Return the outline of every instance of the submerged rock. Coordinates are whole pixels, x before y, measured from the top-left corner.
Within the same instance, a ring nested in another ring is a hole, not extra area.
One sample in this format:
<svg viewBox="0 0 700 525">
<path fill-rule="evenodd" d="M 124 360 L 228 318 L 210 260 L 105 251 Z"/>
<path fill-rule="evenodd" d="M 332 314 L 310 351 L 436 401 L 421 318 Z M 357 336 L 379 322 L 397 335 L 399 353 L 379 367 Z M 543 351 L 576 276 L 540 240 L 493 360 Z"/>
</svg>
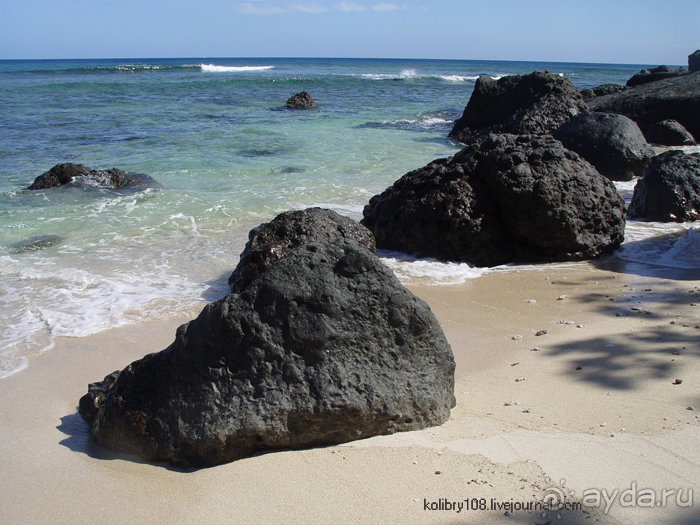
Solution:
<svg viewBox="0 0 700 525">
<path fill-rule="evenodd" d="M 622 115 L 603 113 L 583 113 L 574 117 L 560 126 L 552 135 L 567 148 L 576 152 L 595 167 L 600 174 L 614 181 L 628 181 L 643 175 L 655 153 L 634 121 Z"/>
<path fill-rule="evenodd" d="M 341 443 L 367 437 L 439 425 L 448 420 L 453 399 L 455 361 L 450 347 L 429 306 L 409 292 L 374 254 L 353 240 L 346 239 L 328 243 L 308 243 L 290 252 L 249 284 L 248 289 L 206 306 L 198 318 L 179 328 L 174 342 L 164 351 L 149 355 L 93 385 L 80 401 L 80 412 L 96 441 L 115 450 L 139 454 L 148 460 L 165 460 L 181 466 L 210 466 L 239 459 L 263 450 L 294 449 Z"/>
<path fill-rule="evenodd" d="M 531 134 L 549 134 L 570 118 L 588 109 L 579 92 L 569 80 L 561 76 L 545 72 L 534 72 L 527 75 L 506 76 L 496 80 L 483 76 L 477 79 L 474 90 L 461 118 L 456 121 L 449 136 L 468 144 L 490 133 Z"/>
<path fill-rule="evenodd" d="M 628 213 L 631 218 L 642 218 L 655 221 L 666 222 L 689 222 L 700 220 L 700 153 L 687 154 L 681 151 L 669 151 L 656 157 L 648 169 L 644 177 L 637 182 L 629 208 Z"/>
<path fill-rule="evenodd" d="M 158 186 L 156 182 L 149 176 L 144 174 L 125 172 L 116 168 L 107 170 L 93 169 L 80 164 L 65 163 L 56 165 L 48 171 L 37 177 L 27 190 L 40 190 L 68 184 L 75 181 L 91 186 L 110 189 L 129 189 Z"/>
<path fill-rule="evenodd" d="M 40 235 L 42 236 L 37 236 L 15 243 L 10 246 L 10 251 L 14 253 L 22 253 L 36 251 L 55 246 L 61 243 L 65 240 L 63 237 L 56 235 Z"/>
<path fill-rule="evenodd" d="M 285 212 L 279 215 L 269 223 L 265 223 L 249 231 L 249 239 L 240 257 L 240 262 L 228 280 L 233 292 L 242 292 L 253 279 L 290 251 L 307 242 L 329 242 L 344 238 L 352 238 L 376 254 L 375 240 L 371 232 L 358 222 L 327 209 L 311 208 L 305 210 Z"/>
<path fill-rule="evenodd" d="M 560 142 L 547 135 L 520 136 L 504 134 L 490 136 L 484 141 L 465 148 L 453 157 L 435 161 L 421 169 L 408 173 L 381 194 L 373 197 L 365 208 L 362 222 L 374 233 L 378 248 L 396 250 L 425 257 L 472 263 L 479 266 L 492 266 L 514 261 L 553 261 L 591 258 L 618 247 L 624 238 L 625 207 L 612 182 L 599 174 L 590 164 L 562 146 Z"/>
<path fill-rule="evenodd" d="M 317 107 L 317 106 L 312 96 L 308 92 L 304 91 L 291 96 L 285 104 L 285 108 L 298 109 L 308 109 Z"/>
</svg>

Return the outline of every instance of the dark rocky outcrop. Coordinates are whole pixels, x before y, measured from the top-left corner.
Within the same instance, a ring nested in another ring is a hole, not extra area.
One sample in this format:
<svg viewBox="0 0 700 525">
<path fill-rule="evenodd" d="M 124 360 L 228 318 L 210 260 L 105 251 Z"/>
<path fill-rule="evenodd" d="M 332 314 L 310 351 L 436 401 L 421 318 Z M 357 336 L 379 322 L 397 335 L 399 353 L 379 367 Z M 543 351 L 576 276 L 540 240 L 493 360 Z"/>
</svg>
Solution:
<svg viewBox="0 0 700 525">
<path fill-rule="evenodd" d="M 658 81 L 664 79 L 677 77 L 688 72 L 685 68 L 675 68 L 663 65 L 655 68 L 642 70 L 629 79 L 626 84 L 628 87 L 632 87 Z"/>
<path fill-rule="evenodd" d="M 373 253 L 349 238 L 331 243 L 307 243 L 284 256 L 250 284 L 244 293 L 230 295 L 205 307 L 198 318 L 178 328 L 175 341 L 164 351 L 149 355 L 91 386 L 78 407 L 95 440 L 111 449 L 139 454 L 148 460 L 165 460 L 181 466 L 209 466 L 236 460 L 264 450 L 308 448 L 443 424 L 449 417 L 453 399 L 455 365 L 451 349 L 429 306 L 409 292 Z"/>
<path fill-rule="evenodd" d="M 648 169 L 644 177 L 637 182 L 629 208 L 628 213 L 631 218 L 641 218 L 655 221 L 670 222 L 689 222 L 700 220 L 700 153 L 688 154 L 677 150 L 664 153 L 656 157 Z"/>
<path fill-rule="evenodd" d="M 591 258 L 619 246 L 624 237 L 625 215 L 624 203 L 611 181 L 601 176 L 591 165 L 550 136 L 519 136 L 495 135 L 465 148 L 453 157 L 435 161 L 421 169 L 408 173 L 381 194 L 373 197 L 365 208 L 362 222 L 374 233 L 378 248 L 389 249 L 445 260 L 469 262 L 481 266 L 492 266 L 513 261 L 549 261 Z"/>
<path fill-rule="evenodd" d="M 562 142 L 565 148 L 574 151 L 594 166 L 600 174 L 614 181 L 627 181 L 643 175 L 655 153 L 634 121 L 622 115 L 590 112 L 577 115 L 560 126 L 553 134 L 554 138 Z"/>
<path fill-rule="evenodd" d="M 652 144 L 667 146 L 691 146 L 696 144 L 694 138 L 681 124 L 674 120 L 666 120 L 652 124 L 645 135 L 648 142 Z"/>
<path fill-rule="evenodd" d="M 474 90 L 461 118 L 456 121 L 450 136 L 468 145 L 490 133 L 531 134 L 549 134 L 571 117 L 588 109 L 579 92 L 569 80 L 561 76 L 545 72 L 534 72 L 528 75 L 506 76 L 497 80 L 483 76 L 477 79 Z"/>
<path fill-rule="evenodd" d="M 307 92 L 303 91 L 292 96 L 288 99 L 285 105 L 285 108 L 298 109 L 308 109 L 318 107 L 314 100 L 312 96 Z"/>
<path fill-rule="evenodd" d="M 688 60 L 689 72 L 692 73 L 700 71 L 700 50 L 697 50 L 688 56 Z"/>
<path fill-rule="evenodd" d="M 606 84 L 592 88 L 585 89 L 580 92 L 582 97 L 586 102 L 592 99 L 597 97 L 621 92 L 627 89 L 627 87 L 622 85 L 614 84 Z"/>
<path fill-rule="evenodd" d="M 242 292 L 254 278 L 268 268 L 274 262 L 293 249 L 307 242 L 329 242 L 343 238 L 351 238 L 363 245 L 372 252 L 376 253 L 375 241 L 372 233 L 358 222 L 327 209 L 311 208 L 301 211 L 293 211 L 282 213 L 269 223 L 265 223 L 249 231 L 249 239 L 240 257 L 240 261 L 229 280 L 229 284 L 234 292 Z"/>
<path fill-rule="evenodd" d="M 80 164 L 66 163 L 56 165 L 48 171 L 37 177 L 27 190 L 40 190 L 68 184 L 75 181 L 84 183 L 85 185 L 111 189 L 131 189 L 157 186 L 156 182 L 149 176 L 144 174 L 125 172 L 116 168 L 107 170 L 93 169 Z"/>
<path fill-rule="evenodd" d="M 696 72 L 650 83 L 634 87 L 619 93 L 594 98 L 588 102 L 591 111 L 623 114 L 636 122 L 645 134 L 653 124 L 666 120 L 676 120 L 692 134 L 697 142 L 700 135 L 700 72 Z"/>
</svg>

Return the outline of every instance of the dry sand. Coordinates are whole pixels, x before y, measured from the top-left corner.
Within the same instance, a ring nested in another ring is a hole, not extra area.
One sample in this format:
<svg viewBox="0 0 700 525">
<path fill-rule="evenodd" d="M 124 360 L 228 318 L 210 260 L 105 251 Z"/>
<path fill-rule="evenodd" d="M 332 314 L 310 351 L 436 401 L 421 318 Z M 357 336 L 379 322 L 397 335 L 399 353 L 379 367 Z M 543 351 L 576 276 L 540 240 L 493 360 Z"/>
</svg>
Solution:
<svg viewBox="0 0 700 525">
<path fill-rule="evenodd" d="M 536 524 L 554 523 L 697 524 L 700 520 L 700 305 L 700 275 L 679 274 L 642 275 L 638 268 L 606 268 L 600 264 L 580 263 L 489 274 L 456 286 L 408 286 L 431 305 L 453 348 L 457 365 L 456 407 L 446 425 L 422 431 L 384 436 L 327 448 L 270 453 L 213 468 L 188 472 L 111 453 L 91 443 L 75 406 L 90 383 L 150 352 L 166 348 L 182 320 L 123 327 L 80 339 L 60 339 L 54 348 L 32 359 L 27 369 L 0 381 L 0 524 L 91 523 L 298 523 L 308 524 L 353 523 Z M 535 502 L 561 495 L 570 503 L 599 501 L 601 506 L 558 512 L 516 510 L 509 514 L 503 505 Z"/>
</svg>

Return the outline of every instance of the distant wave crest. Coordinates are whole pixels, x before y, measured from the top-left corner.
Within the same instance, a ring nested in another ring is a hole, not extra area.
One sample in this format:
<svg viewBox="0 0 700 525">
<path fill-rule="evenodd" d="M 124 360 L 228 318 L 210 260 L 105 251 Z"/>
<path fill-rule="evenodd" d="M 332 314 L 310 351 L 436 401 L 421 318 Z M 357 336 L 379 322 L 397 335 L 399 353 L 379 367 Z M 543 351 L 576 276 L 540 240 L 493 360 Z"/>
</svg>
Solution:
<svg viewBox="0 0 700 525">
<path fill-rule="evenodd" d="M 200 67 L 203 72 L 243 72 L 260 71 L 272 69 L 275 67 L 273 66 L 223 66 L 211 64 L 201 64 Z"/>
<path fill-rule="evenodd" d="M 415 69 L 404 69 L 400 73 L 380 74 L 364 74 L 358 75 L 362 78 L 372 80 L 377 80 L 381 81 L 386 80 L 400 80 L 423 79 L 436 79 L 451 83 L 468 82 L 474 82 L 478 79 L 480 75 L 459 75 L 455 74 L 451 75 L 444 75 L 422 74 L 418 73 Z M 495 80 L 502 78 L 502 75 L 491 75 L 490 77 Z"/>
</svg>

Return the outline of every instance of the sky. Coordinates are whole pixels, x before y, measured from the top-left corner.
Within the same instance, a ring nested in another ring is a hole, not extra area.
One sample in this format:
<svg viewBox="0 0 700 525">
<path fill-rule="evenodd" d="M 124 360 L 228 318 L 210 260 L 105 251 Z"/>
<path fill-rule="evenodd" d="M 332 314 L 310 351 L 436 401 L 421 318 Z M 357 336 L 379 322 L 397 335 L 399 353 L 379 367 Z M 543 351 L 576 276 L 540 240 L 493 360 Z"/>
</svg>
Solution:
<svg viewBox="0 0 700 525">
<path fill-rule="evenodd" d="M 413 58 L 544 61 L 687 65 L 687 56 L 700 47 L 700 0 L 431 0 L 0 0 L 0 59 L 224 57 L 304 57 Z"/>
</svg>

